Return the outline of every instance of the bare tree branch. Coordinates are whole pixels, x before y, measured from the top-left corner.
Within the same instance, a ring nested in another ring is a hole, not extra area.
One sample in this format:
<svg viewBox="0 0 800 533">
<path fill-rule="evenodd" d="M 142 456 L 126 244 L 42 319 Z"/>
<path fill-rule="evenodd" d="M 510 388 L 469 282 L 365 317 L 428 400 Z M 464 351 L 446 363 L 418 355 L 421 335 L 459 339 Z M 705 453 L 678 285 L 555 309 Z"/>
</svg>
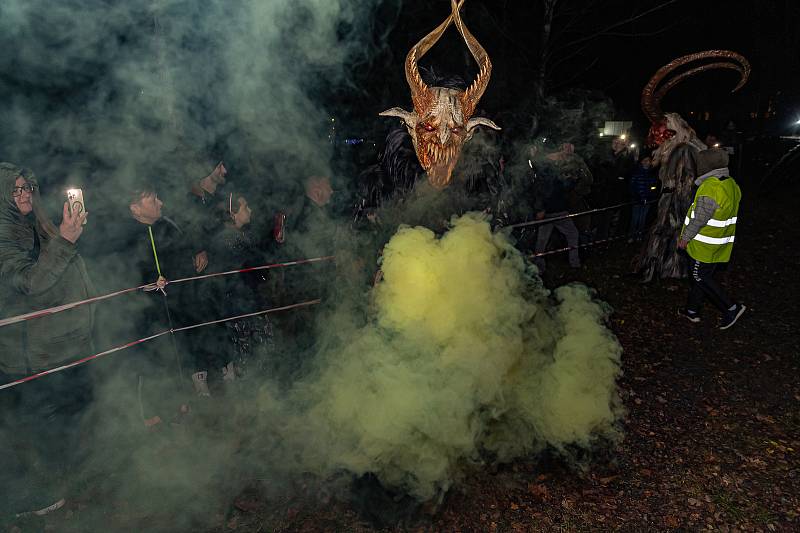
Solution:
<svg viewBox="0 0 800 533">
<path fill-rule="evenodd" d="M 603 36 L 635 37 L 649 37 L 670 31 L 674 27 L 683 22 L 686 19 L 682 19 L 654 32 L 644 33 L 609 33 Z M 585 51 L 589 44 L 584 45 L 560 57 L 554 62 L 550 63 L 549 68 L 552 70 L 556 68 L 565 62 Z"/>
<path fill-rule="evenodd" d="M 593 33 L 564 44 L 559 47 L 561 49 L 576 45 L 596 38 L 602 36 L 619 27 L 633 22 L 675 3 L 680 0 L 668 0 L 656 6 L 640 13 L 627 18 L 609 25 L 606 27 Z"/>
<path fill-rule="evenodd" d="M 598 63 L 599 59 L 598 57 L 595 57 L 585 68 L 568 79 L 553 85 L 552 89 L 557 89 L 568 85 L 580 77 L 586 74 L 590 70 Z"/>
</svg>

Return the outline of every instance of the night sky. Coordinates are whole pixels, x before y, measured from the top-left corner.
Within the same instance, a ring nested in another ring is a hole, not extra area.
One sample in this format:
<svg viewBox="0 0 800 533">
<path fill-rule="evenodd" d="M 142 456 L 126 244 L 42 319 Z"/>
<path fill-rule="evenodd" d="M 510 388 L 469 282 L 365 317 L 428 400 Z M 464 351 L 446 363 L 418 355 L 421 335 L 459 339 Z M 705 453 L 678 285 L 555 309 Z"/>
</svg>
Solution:
<svg viewBox="0 0 800 533">
<path fill-rule="evenodd" d="M 708 110 L 720 120 L 730 117 L 743 121 L 753 111 L 766 112 L 770 99 L 774 100 L 775 120 L 752 125 L 778 129 L 800 110 L 800 35 L 795 31 L 800 21 L 800 5 L 790 1 L 756 2 L 642 1 L 638 2 L 562 0 L 556 3 L 553 31 L 555 42 L 548 88 L 554 93 L 576 87 L 600 90 L 612 99 L 621 116 L 636 121 L 645 120 L 639 109 L 640 90 L 658 68 L 681 55 L 708 49 L 729 49 L 743 54 L 752 63 L 752 77 L 747 86 L 734 96 L 729 94 L 737 80 L 733 71 L 706 72 L 675 88 L 665 99 L 663 108 L 682 112 Z M 529 97 L 529 79 L 539 64 L 542 11 L 542 2 L 515 0 L 480 1 L 472 0 L 463 9 L 464 20 L 490 54 L 495 66 L 493 82 L 485 97 L 485 107 L 496 110 Z M 402 58 L 414 41 L 445 17 L 449 10 L 449 0 L 404 2 L 390 38 L 395 67 L 393 83 L 402 82 Z M 433 63 L 463 71 L 463 43 L 458 42 L 453 31 L 448 31 L 449 40 L 443 40 L 431 54 Z M 443 57 L 456 56 L 455 65 Z M 618 25 L 634 17 L 634 21 Z"/>
</svg>

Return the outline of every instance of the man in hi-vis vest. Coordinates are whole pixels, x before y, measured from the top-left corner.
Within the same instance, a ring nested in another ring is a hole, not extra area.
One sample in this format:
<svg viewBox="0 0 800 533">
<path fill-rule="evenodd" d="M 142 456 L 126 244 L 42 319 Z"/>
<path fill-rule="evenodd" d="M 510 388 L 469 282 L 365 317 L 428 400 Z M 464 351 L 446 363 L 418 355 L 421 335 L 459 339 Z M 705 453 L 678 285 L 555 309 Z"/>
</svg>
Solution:
<svg viewBox="0 0 800 533">
<path fill-rule="evenodd" d="M 723 314 L 719 328 L 724 329 L 731 327 L 746 310 L 746 306 L 732 301 L 713 277 L 718 264 L 729 262 L 735 238 L 738 210 L 742 192 L 734 179 L 729 176 L 727 152 L 721 149 L 710 149 L 699 152 L 697 159 L 697 178 L 694 182 L 698 187 L 694 200 L 686 216 L 678 247 L 686 250 L 691 259 L 690 288 L 687 306 L 679 310 L 679 314 L 693 322 L 699 322 L 701 309 L 706 296 Z"/>
</svg>

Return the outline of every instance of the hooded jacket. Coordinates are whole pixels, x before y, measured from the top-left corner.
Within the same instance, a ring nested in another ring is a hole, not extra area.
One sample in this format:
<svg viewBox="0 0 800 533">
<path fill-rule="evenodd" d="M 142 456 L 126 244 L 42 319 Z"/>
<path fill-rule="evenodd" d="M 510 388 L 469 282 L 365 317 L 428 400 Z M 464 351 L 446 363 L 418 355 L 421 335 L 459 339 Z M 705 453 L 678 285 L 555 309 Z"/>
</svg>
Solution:
<svg viewBox="0 0 800 533">
<path fill-rule="evenodd" d="M 89 280 L 83 260 L 78 254 L 75 245 L 62 238 L 55 227 L 41 211 L 38 190 L 33 195 L 34 211 L 25 216 L 18 210 L 12 194 L 16 179 L 21 176 L 31 183 L 36 183 L 35 177 L 30 171 L 8 163 L 0 163 L 0 316 L 6 318 L 87 298 L 91 292 Z M 91 355 L 91 334 L 93 319 L 91 305 L 82 307 L 0 328 L 0 372 L 17 375 L 50 369 L 82 356 Z"/>
</svg>

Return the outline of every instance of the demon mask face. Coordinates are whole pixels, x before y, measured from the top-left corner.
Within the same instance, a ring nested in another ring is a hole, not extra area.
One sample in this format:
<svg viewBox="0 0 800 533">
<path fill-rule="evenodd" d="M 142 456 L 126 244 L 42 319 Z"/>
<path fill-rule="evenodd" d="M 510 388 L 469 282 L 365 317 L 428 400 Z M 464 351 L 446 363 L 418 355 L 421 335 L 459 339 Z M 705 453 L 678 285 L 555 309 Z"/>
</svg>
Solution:
<svg viewBox="0 0 800 533">
<path fill-rule="evenodd" d="M 429 181 L 435 188 L 442 189 L 449 184 L 462 147 L 472 136 L 476 127 L 482 125 L 497 130 L 501 129 L 489 119 L 472 116 L 480 99 L 488 85 L 492 67 L 488 55 L 462 22 L 460 15 L 460 10 L 465 0 L 451 0 L 451 15 L 440 25 L 415 45 L 408 53 L 405 64 L 406 79 L 410 87 L 414 111 L 409 112 L 399 108 L 393 108 L 379 114 L 383 116 L 392 116 L 402 118 L 412 139 L 419 162 L 428 175 Z M 464 91 L 439 87 L 430 87 L 422 80 L 418 66 L 419 59 L 431 49 L 451 23 L 455 25 L 480 67 L 477 79 Z"/>
<path fill-rule="evenodd" d="M 744 57 L 737 53 L 725 50 L 710 50 L 679 57 L 657 71 L 642 91 L 642 109 L 652 123 L 648 137 L 648 146 L 661 146 L 668 141 L 674 143 L 696 141 L 692 144 L 701 144 L 695 133 L 681 117 L 674 113 L 664 113 L 660 107 L 661 100 L 675 85 L 692 76 L 703 71 L 722 68 L 734 70 L 740 74 L 740 80 L 733 92 L 745 85 L 750 73 L 750 64 Z M 711 59 L 720 59 L 721 61 L 703 64 L 690 69 L 672 77 L 668 77 L 676 70 L 684 66 Z"/>
</svg>

